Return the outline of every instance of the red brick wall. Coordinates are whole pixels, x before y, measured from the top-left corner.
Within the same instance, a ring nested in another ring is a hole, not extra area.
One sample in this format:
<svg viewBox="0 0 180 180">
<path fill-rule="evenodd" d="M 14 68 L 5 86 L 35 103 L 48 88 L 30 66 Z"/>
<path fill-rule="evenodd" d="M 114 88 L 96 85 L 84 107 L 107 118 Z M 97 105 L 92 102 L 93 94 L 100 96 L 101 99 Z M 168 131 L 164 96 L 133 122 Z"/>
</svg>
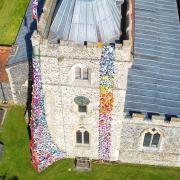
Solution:
<svg viewBox="0 0 180 180">
<path fill-rule="evenodd" d="M 9 54 L 10 56 L 11 47 L 1 46 L 0 47 L 0 82 L 9 82 L 8 77 L 8 76 L 5 70 L 8 60 Z"/>
</svg>

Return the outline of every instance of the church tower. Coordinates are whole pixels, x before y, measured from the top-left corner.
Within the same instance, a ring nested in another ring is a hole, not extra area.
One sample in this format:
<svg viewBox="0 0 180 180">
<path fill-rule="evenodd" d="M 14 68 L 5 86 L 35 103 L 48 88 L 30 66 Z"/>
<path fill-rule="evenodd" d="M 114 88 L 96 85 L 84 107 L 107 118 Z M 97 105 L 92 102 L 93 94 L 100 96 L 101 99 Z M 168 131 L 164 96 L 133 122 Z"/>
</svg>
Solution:
<svg viewBox="0 0 180 180">
<path fill-rule="evenodd" d="M 31 90 L 33 86 L 32 103 L 30 126 L 31 130 L 31 148 L 33 165 L 39 171 L 43 170 L 54 162 L 63 158 L 86 157 L 106 161 L 172 166 L 180 166 L 180 143 L 179 139 L 180 123 L 180 67 L 179 63 L 180 55 L 180 30 L 179 26 L 178 1 L 174 0 L 166 0 L 166 4 L 159 0 L 45 0 L 31 0 L 16 40 L 15 53 L 10 56 L 6 70 L 9 78 L 13 102 L 17 104 L 25 104 L 27 100 L 31 103 Z M 41 12 L 37 25 L 37 31 L 33 32 L 36 25 L 31 16 L 33 3 L 37 4 L 37 2 L 44 2 L 38 8 Z M 30 39 L 31 33 L 33 33 L 31 38 L 33 49 L 33 61 Z M 43 11 L 40 10 L 43 5 Z"/>
<path fill-rule="evenodd" d="M 179 152 L 180 145 L 178 139 L 180 124 L 179 97 L 179 67 L 178 63 L 179 53 L 179 40 L 175 37 L 179 37 L 179 18 L 175 11 L 167 8 L 177 8 L 176 0 L 167 0 L 165 5 L 161 1 L 153 2 L 146 0 L 127 0 L 123 1 L 119 0 L 46 0 L 38 25 L 38 31 L 33 34 L 32 41 L 34 56 L 33 60 L 34 70 L 34 78 L 33 95 L 31 129 L 32 137 L 31 142 L 32 160 L 39 172 L 61 158 L 87 157 L 104 161 L 115 161 L 159 165 L 179 166 L 180 159 Z M 174 32 L 174 38 L 166 35 Z M 168 12 L 171 18 L 165 17 Z"/>
<path fill-rule="evenodd" d="M 114 160 L 118 160 L 119 152 L 118 147 L 120 142 L 121 120 L 123 116 L 123 112 L 127 75 L 128 69 L 131 65 L 131 44 L 130 40 L 124 41 L 124 46 L 120 45 L 121 27 L 121 3 L 113 0 L 72 0 L 54 1 L 48 0 L 45 4 L 43 13 L 38 24 L 38 33 L 34 33 L 32 40 L 34 51 L 34 59 L 39 65 L 42 83 L 42 91 L 44 99 L 44 111 L 48 129 L 53 141 L 61 151 L 66 153 L 66 157 L 72 158 L 76 156 L 87 157 L 91 159 Z"/>
</svg>

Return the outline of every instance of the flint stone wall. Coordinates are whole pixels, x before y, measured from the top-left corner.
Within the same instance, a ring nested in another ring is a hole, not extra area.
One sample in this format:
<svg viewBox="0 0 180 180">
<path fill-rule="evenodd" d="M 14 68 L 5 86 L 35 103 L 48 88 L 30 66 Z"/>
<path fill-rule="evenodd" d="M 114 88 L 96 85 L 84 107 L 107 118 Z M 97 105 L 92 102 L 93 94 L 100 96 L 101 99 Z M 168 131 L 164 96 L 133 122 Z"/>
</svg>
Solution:
<svg viewBox="0 0 180 180">
<path fill-rule="evenodd" d="M 180 166 L 180 142 L 179 137 L 180 127 L 180 123 L 167 123 L 161 120 L 162 121 L 146 121 L 130 119 L 124 119 L 123 123 L 122 127 L 123 126 L 120 139 L 119 160 L 122 162 L 134 163 L 145 164 L 157 165 L 168 166 Z M 156 149 L 147 148 L 143 148 L 143 139 L 144 137 L 143 132 L 148 129 L 152 129 L 153 128 L 157 129 L 160 131 L 161 137 L 160 143 L 160 147 Z"/>
<path fill-rule="evenodd" d="M 0 88 L 0 103 L 2 103 L 2 101 L 6 100 L 11 103 L 13 100 L 11 91 L 10 84 L 8 83 L 1 83 Z"/>
<path fill-rule="evenodd" d="M 68 49 L 68 46 L 65 42 L 59 45 L 50 45 L 46 42 L 40 45 L 40 51 L 41 55 L 40 62 L 45 100 L 45 107 L 48 125 L 51 133 L 54 140 L 60 148 L 67 152 L 68 157 L 73 157 L 77 156 L 88 157 L 95 159 L 98 159 L 98 142 L 99 100 L 99 64 L 101 56 L 101 49 L 94 47 L 70 46 Z M 132 64 L 131 58 L 127 58 L 125 51 L 122 48 L 116 49 L 115 74 L 115 87 L 113 92 L 115 99 L 114 103 L 112 128 L 111 131 L 112 136 L 111 155 L 111 161 L 117 161 L 135 163 L 174 166 L 179 166 L 179 149 L 180 145 L 178 133 L 180 126 L 176 123 L 167 124 L 162 121 L 156 121 L 152 122 L 148 121 L 129 120 L 123 117 L 127 79 L 128 68 L 130 68 Z M 157 128 L 162 134 L 162 142 L 159 150 L 155 151 L 151 149 L 147 150 L 142 148 L 142 132 L 149 128 Z M 74 80 L 74 67 L 78 64 L 82 64 L 90 68 L 91 72 L 90 81 L 85 82 Z M 75 96 L 86 96 L 90 101 L 86 115 L 78 112 L 77 106 L 74 101 Z M 76 130 L 89 131 L 90 135 L 90 145 L 76 145 Z"/>
<path fill-rule="evenodd" d="M 13 99 L 13 102 L 16 104 L 21 104 L 25 105 L 27 101 L 28 82 L 28 74 L 29 72 L 28 61 L 24 61 L 24 62 L 11 66 L 7 67 L 6 71 L 7 71 L 11 88 L 12 95 Z"/>
<path fill-rule="evenodd" d="M 97 45 L 93 44 L 89 45 L 88 47 L 80 45 L 74 45 L 73 43 L 63 42 L 60 44 L 49 44 L 45 40 L 40 46 L 40 62 L 44 94 L 45 96 L 45 104 L 46 116 L 49 128 L 53 138 L 59 147 L 65 151 L 69 157 L 81 156 L 96 159 L 98 158 L 99 118 L 99 65 L 101 57 L 102 49 L 97 47 Z M 116 49 L 115 74 L 115 87 L 113 92 L 115 99 L 114 103 L 112 129 L 111 160 L 118 160 L 119 151 L 121 122 L 120 120 L 123 116 L 125 96 L 127 81 L 128 68 L 130 68 L 132 64 L 129 54 L 125 56 L 123 51 L 129 51 L 120 47 Z M 74 67 L 77 65 L 82 65 L 88 67 L 90 70 L 90 81 L 75 80 L 74 73 Z M 73 99 L 77 96 L 84 96 L 90 99 L 90 103 L 87 108 L 87 114 L 79 113 L 78 108 Z M 90 134 L 90 145 L 80 145 L 76 144 L 76 130 L 87 130 Z M 127 58 L 122 59 L 123 55 Z"/>
</svg>

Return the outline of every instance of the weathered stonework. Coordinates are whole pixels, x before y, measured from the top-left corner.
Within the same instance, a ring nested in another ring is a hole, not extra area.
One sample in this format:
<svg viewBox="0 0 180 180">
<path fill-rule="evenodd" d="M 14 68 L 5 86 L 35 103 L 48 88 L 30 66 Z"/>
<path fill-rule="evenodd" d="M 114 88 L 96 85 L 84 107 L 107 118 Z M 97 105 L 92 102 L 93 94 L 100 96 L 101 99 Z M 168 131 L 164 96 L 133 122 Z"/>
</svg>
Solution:
<svg viewBox="0 0 180 180">
<path fill-rule="evenodd" d="M 94 159 L 98 159 L 99 123 L 99 63 L 101 58 L 102 48 L 102 44 L 87 43 L 87 46 L 82 45 L 78 45 L 72 42 L 62 41 L 50 45 L 46 37 L 48 30 L 47 23 L 50 11 L 49 6 L 53 6 L 53 0 L 47 0 L 45 4 L 44 12 L 41 17 L 39 25 L 39 34 L 35 32 L 32 38 L 32 45 L 40 49 L 40 60 L 41 72 L 45 102 L 45 107 L 46 117 L 50 132 L 55 142 L 60 148 L 66 152 L 68 157 L 74 158 L 75 156 L 88 157 Z M 111 160 L 123 162 L 148 164 L 174 166 L 180 166 L 180 143 L 179 139 L 180 123 L 179 118 L 173 118 L 170 123 L 166 123 L 162 117 L 153 117 L 152 121 L 146 119 L 145 115 L 135 115 L 131 119 L 124 117 L 124 107 L 127 84 L 128 69 L 132 67 L 133 59 L 131 54 L 133 39 L 133 23 L 131 19 L 133 16 L 132 12 L 133 8 L 130 0 L 127 13 L 129 20 L 127 31 L 129 36 L 129 40 L 123 42 L 123 44 L 116 44 L 115 53 L 115 67 L 114 88 L 113 92 L 114 96 L 114 106 L 112 114 L 113 119 L 111 131 L 112 144 L 111 147 Z M 28 62 L 24 62 L 7 68 L 9 78 L 14 102 L 20 104 L 25 104 L 27 99 L 28 67 Z M 143 148 L 144 131 L 153 128 L 157 129 L 160 133 L 161 137 L 159 148 Z M 87 113 L 79 113 L 77 104 L 73 101 L 76 96 L 85 96 L 91 101 L 87 108 Z M 82 145 L 76 144 L 76 130 L 86 131 L 90 132 L 90 141 L 89 145 Z M 89 80 L 75 80 L 75 66 L 85 67 L 89 68 Z"/>
<path fill-rule="evenodd" d="M 53 138 L 59 147 L 64 149 L 69 157 L 81 156 L 84 157 L 88 156 L 93 159 L 98 159 L 98 130 L 99 108 L 99 65 L 101 54 L 101 49 L 97 47 L 88 47 L 80 45 L 77 46 L 71 43 L 65 42 L 58 44 L 49 45 L 46 40 L 40 46 L 40 61 L 45 101 L 45 105 L 48 124 Z M 153 117 L 153 121 L 147 121 L 144 115 L 138 116 L 131 119 L 127 119 L 123 117 L 128 68 L 130 68 L 132 64 L 131 58 L 127 59 L 123 59 L 125 52 L 122 46 L 116 49 L 115 74 L 115 87 L 113 92 L 115 99 L 113 113 L 112 132 L 111 160 L 124 162 L 150 164 L 173 166 L 179 166 L 180 159 L 180 154 L 179 150 L 180 144 L 178 140 L 178 132 L 180 128 L 179 124 L 173 122 L 169 124 L 165 123 L 162 117 Z M 161 147 L 155 150 L 150 148 L 146 149 L 142 146 L 143 132 L 149 128 L 157 128 L 162 134 Z M 74 67 L 77 65 L 83 65 L 91 69 L 91 77 L 89 81 L 84 82 L 75 80 L 74 73 Z M 75 96 L 84 96 L 90 99 L 90 103 L 88 106 L 87 114 L 83 114 L 78 112 L 77 106 L 74 101 Z M 76 130 L 87 130 L 90 134 L 90 145 L 76 145 Z"/>
<path fill-rule="evenodd" d="M 40 61 L 41 71 L 45 101 L 45 105 L 46 117 L 51 134 L 56 144 L 62 149 L 67 152 L 67 156 L 74 158 L 75 156 L 88 157 L 94 159 L 98 159 L 98 141 L 99 135 L 98 131 L 99 111 L 99 63 L 101 58 L 102 48 L 101 44 L 87 43 L 87 46 L 82 45 L 78 45 L 72 42 L 64 41 L 57 42 L 56 44 L 51 44 L 42 35 L 46 30 L 42 23 L 46 21 L 48 11 L 46 8 L 42 17 L 43 21 L 39 23 L 41 36 L 35 33 L 32 39 L 33 45 L 40 49 Z M 134 115 L 131 119 L 124 117 L 124 107 L 127 84 L 128 69 L 132 67 L 132 58 L 131 54 L 133 41 L 133 21 L 132 23 L 133 13 L 132 1 L 129 0 L 127 16 L 129 19 L 129 24 L 127 24 L 127 31 L 129 36 L 129 40 L 123 42 L 123 45 L 119 44 L 116 44 L 115 54 L 116 58 L 115 63 L 115 75 L 114 80 L 115 84 L 113 92 L 115 98 L 113 111 L 112 113 L 113 119 L 111 131 L 111 138 L 112 142 L 111 149 L 111 160 L 123 162 L 148 164 L 174 166 L 180 166 L 180 143 L 178 133 L 180 129 L 180 124 L 177 118 L 170 123 L 166 123 L 162 117 L 153 117 L 153 120 L 147 120 L 144 115 Z M 160 134 L 160 146 L 157 148 L 144 148 L 143 145 L 144 134 L 147 130 L 153 128 L 157 129 Z M 74 101 L 75 96 L 85 96 L 91 101 L 87 108 L 87 113 L 79 113 L 77 105 Z M 90 141 L 89 145 L 83 145 L 76 144 L 76 131 L 79 130 L 83 131 L 87 130 L 90 134 Z M 88 67 L 90 71 L 89 80 L 75 80 L 75 66 L 84 67 Z M 48 7 L 46 3 L 44 7 Z"/>
<path fill-rule="evenodd" d="M 12 103 L 12 95 L 10 85 L 9 83 L 1 83 L 0 86 L 0 104 L 4 101 L 8 101 L 8 103 Z"/>
<path fill-rule="evenodd" d="M 129 119 L 124 119 L 123 124 L 120 140 L 119 160 L 122 162 L 136 163 L 145 164 L 157 165 L 170 166 L 180 166 L 180 149 L 179 151 L 180 143 L 179 138 L 180 124 L 168 123 L 162 120 L 161 122 L 155 120 L 153 121 L 147 120 L 147 119 L 143 121 L 139 120 Z M 152 127 L 160 131 L 161 137 L 160 147 L 156 149 L 150 148 L 144 148 L 143 145 L 143 132 L 148 129 L 152 129 Z"/>
<path fill-rule="evenodd" d="M 98 132 L 99 114 L 99 66 L 102 50 L 95 44 L 91 44 L 87 46 L 79 45 L 75 45 L 74 43 L 62 42 L 60 44 L 50 44 L 46 41 L 43 41 L 40 45 L 40 55 L 41 53 L 40 62 L 45 101 L 46 115 L 49 127 L 53 137 L 58 146 L 66 151 L 69 157 L 82 156 L 87 156 L 94 159 L 98 159 L 98 140 L 99 136 Z M 126 58 L 127 59 L 121 59 L 129 47 L 124 48 L 122 47 L 117 47 L 116 51 L 115 72 L 115 87 L 113 93 L 115 97 L 114 108 L 112 113 L 114 122 L 112 124 L 112 141 L 111 160 L 117 160 L 119 152 L 118 151 L 120 132 L 116 130 L 121 128 L 121 123 L 120 119 L 123 115 L 128 70 L 131 66 L 132 62 L 128 52 Z M 75 73 L 74 69 L 76 65 L 81 65 L 90 68 L 90 80 L 85 81 L 81 80 L 75 80 Z M 90 145 L 76 145 L 76 131 L 80 129 L 86 129 L 90 134 Z M 79 113 L 74 98 L 77 96 L 85 96 L 90 100 L 90 104 L 88 106 L 87 113 Z"/>
<path fill-rule="evenodd" d="M 28 82 L 28 74 L 29 72 L 28 61 L 24 61 L 24 62 L 11 66 L 7 67 L 6 70 L 8 74 L 9 80 L 11 86 L 11 90 L 13 99 L 13 102 L 16 104 L 23 104 L 25 105 L 27 101 Z"/>
</svg>

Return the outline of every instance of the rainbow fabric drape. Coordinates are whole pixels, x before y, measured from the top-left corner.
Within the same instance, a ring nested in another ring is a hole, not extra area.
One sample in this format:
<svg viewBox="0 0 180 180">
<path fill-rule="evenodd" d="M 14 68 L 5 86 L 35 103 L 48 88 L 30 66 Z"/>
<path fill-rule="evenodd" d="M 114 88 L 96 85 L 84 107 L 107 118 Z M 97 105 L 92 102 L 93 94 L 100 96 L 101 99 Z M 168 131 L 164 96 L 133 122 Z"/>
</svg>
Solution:
<svg viewBox="0 0 180 180">
<path fill-rule="evenodd" d="M 100 62 L 100 105 L 99 124 L 99 159 L 102 160 L 109 160 L 110 158 L 111 138 L 111 130 L 112 114 L 111 114 L 113 107 L 113 103 L 114 99 L 113 94 L 114 80 L 113 82 L 114 76 L 114 65 L 115 57 L 114 48 L 110 46 L 104 46 L 103 48 L 101 61 Z"/>
<path fill-rule="evenodd" d="M 30 147 L 32 155 L 32 163 L 35 168 L 39 172 L 40 172 L 53 163 L 58 160 L 64 157 L 64 152 L 61 151 L 54 143 L 49 131 L 46 119 L 45 111 L 44 106 L 44 98 L 42 89 L 42 85 L 40 67 L 37 59 L 35 57 L 33 60 L 33 83 L 32 104 L 32 110 L 30 123 L 31 137 Z"/>
</svg>

